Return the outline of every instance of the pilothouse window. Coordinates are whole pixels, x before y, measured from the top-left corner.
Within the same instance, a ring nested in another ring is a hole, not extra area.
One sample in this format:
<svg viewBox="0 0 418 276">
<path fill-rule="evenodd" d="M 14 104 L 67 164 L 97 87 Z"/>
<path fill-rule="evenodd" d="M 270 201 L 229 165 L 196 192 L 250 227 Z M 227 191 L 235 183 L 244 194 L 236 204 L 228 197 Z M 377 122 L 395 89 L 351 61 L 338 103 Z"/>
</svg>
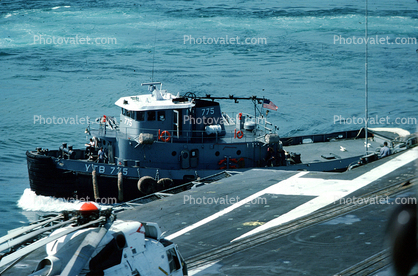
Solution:
<svg viewBox="0 0 418 276">
<path fill-rule="evenodd" d="M 158 111 L 158 121 L 165 121 L 165 111 Z"/>
<path fill-rule="evenodd" d="M 147 121 L 155 121 L 156 118 L 155 111 L 148 111 L 147 114 Z"/>
<path fill-rule="evenodd" d="M 136 120 L 139 121 L 144 121 L 145 119 L 145 112 L 141 111 L 137 111 L 136 114 Z"/>
</svg>

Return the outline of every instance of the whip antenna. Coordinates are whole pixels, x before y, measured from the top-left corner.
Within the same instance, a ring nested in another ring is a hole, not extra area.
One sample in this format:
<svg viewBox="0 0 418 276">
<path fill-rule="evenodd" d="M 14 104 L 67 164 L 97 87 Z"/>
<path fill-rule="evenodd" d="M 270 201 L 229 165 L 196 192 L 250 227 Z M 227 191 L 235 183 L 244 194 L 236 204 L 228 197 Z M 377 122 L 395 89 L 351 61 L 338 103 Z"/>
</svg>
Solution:
<svg viewBox="0 0 418 276">
<path fill-rule="evenodd" d="M 156 38 L 157 30 L 156 32 L 157 28 L 157 24 L 156 27 L 154 41 L 153 55 L 152 64 L 152 75 L 151 82 L 155 81 L 153 80 L 154 74 L 154 67 L 155 51 Z"/>
</svg>

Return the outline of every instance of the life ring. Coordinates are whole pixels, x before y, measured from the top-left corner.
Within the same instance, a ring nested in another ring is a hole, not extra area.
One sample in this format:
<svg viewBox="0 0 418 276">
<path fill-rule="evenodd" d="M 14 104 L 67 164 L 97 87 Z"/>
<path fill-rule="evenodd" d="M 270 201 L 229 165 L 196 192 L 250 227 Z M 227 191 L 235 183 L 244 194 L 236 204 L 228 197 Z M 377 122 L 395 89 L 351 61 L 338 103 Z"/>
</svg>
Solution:
<svg viewBox="0 0 418 276">
<path fill-rule="evenodd" d="M 169 131 L 164 130 L 164 131 L 160 133 L 160 129 L 159 131 L 158 135 L 158 139 L 164 142 L 169 142 L 171 138 L 171 135 Z"/>
<path fill-rule="evenodd" d="M 242 139 L 244 135 L 243 131 L 239 130 L 236 134 L 236 136 L 238 139 Z"/>
</svg>

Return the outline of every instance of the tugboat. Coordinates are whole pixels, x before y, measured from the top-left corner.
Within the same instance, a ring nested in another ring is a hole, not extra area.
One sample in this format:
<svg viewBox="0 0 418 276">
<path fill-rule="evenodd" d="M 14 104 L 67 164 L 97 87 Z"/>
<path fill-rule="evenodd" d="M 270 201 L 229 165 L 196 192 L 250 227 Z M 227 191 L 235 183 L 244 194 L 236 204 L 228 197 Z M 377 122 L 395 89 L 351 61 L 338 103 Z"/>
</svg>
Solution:
<svg viewBox="0 0 418 276">
<path fill-rule="evenodd" d="M 30 187 L 36 194 L 63 198 L 112 199 L 119 202 L 133 199 L 227 170 L 241 171 L 256 168 L 268 168 L 292 170 L 343 171 L 351 166 L 377 159 L 377 153 L 373 152 L 365 156 L 364 140 L 365 134 L 364 128 L 351 131 L 283 138 L 279 137 L 277 126 L 267 121 L 268 110 L 277 110 L 277 106 L 267 99 L 254 96 L 248 97 L 214 97 L 210 95 L 198 97 L 193 93 L 189 92 L 182 96 L 172 94 L 162 89 L 162 82 L 142 83 L 149 88 L 149 94 L 123 97 L 114 102 L 121 110 L 119 123 L 115 117 L 106 116 L 96 119 L 99 128 L 94 129 L 89 125 L 86 132 L 91 138 L 85 149 L 76 149 L 64 142 L 58 150 L 38 149 L 26 153 L 29 173 Z M 393 129 L 384 131 L 368 129 L 368 142 L 370 147 L 378 151 L 384 140 L 388 142 L 394 152 L 402 150 L 417 142 L 408 132 Z M 227 114 L 221 111 L 220 104 L 216 100 L 250 100 L 254 105 L 254 113 L 238 112 L 234 114 Z"/>
<path fill-rule="evenodd" d="M 1 275 L 128 275 L 153 275 L 160 273 L 167 275 L 187 275 L 187 267 L 178 249 L 177 245 L 163 238 L 158 224 L 133 221 L 116 220 L 116 215 L 111 208 L 100 210 L 94 202 L 84 202 L 78 211 L 66 211 L 59 215 L 48 216 L 28 226 L 10 230 L 6 236 L 0 238 L 1 257 L 0 261 Z"/>
</svg>

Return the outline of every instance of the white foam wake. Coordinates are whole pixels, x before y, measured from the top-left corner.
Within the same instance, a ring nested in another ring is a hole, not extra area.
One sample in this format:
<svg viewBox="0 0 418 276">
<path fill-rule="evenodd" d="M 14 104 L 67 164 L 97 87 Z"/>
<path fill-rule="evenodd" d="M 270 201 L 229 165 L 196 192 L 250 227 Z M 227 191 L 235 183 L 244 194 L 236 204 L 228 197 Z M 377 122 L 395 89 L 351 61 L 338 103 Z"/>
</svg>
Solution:
<svg viewBox="0 0 418 276">
<path fill-rule="evenodd" d="M 71 201 L 71 202 L 64 199 L 45 196 L 40 195 L 36 195 L 31 189 L 27 188 L 21 197 L 18 201 L 17 205 L 21 208 L 26 211 L 32 211 L 55 212 L 60 212 L 66 210 L 70 211 L 79 209 L 81 203 L 85 203 L 78 200 Z"/>
</svg>

